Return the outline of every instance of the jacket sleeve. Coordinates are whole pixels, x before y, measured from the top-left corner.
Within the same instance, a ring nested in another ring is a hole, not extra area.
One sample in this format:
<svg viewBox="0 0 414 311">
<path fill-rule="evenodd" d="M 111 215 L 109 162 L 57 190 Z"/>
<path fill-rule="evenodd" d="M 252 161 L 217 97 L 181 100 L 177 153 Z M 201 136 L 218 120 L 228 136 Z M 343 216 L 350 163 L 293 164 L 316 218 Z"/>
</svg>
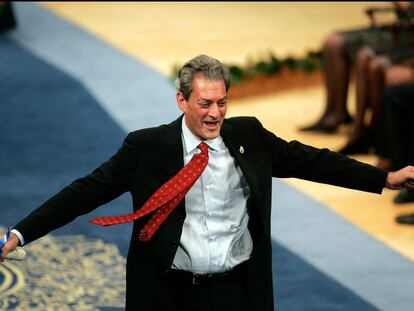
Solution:
<svg viewBox="0 0 414 311">
<path fill-rule="evenodd" d="M 129 134 L 125 140 L 121 148 L 108 161 L 104 163 L 87 176 L 76 180 L 49 199 L 38 208 L 36 209 L 14 227 L 23 235 L 26 244 L 70 222 L 79 216 L 88 213 L 98 207 L 114 199 L 130 189 L 133 182 L 133 177 L 138 164 L 136 145 L 133 135 Z"/>
<path fill-rule="evenodd" d="M 329 184 L 347 188 L 376 193 L 381 193 L 386 183 L 387 172 L 365 163 L 361 162 L 325 148 L 321 149 L 310 146 L 297 141 L 288 142 L 280 138 L 263 128 L 259 121 L 256 122 L 263 136 L 272 164 L 272 176 L 284 178 L 293 177 L 321 183 Z"/>
</svg>

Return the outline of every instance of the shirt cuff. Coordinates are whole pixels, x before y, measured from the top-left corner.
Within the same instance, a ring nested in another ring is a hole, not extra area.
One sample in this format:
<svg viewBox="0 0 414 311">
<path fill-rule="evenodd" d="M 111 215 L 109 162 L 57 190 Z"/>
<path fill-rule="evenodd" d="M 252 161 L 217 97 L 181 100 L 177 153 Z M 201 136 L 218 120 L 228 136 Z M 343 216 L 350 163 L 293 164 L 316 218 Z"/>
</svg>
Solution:
<svg viewBox="0 0 414 311">
<path fill-rule="evenodd" d="M 16 229 L 12 229 L 11 232 L 15 234 L 18 238 L 20 242 L 20 246 L 23 246 L 25 243 L 25 241 L 23 237 L 20 232 Z"/>
</svg>

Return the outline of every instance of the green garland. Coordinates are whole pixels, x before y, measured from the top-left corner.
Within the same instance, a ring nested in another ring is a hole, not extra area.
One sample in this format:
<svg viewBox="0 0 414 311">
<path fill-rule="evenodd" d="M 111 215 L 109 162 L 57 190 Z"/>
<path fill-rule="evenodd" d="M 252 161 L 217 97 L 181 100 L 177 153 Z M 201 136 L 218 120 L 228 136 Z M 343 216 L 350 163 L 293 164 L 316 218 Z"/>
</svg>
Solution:
<svg viewBox="0 0 414 311">
<path fill-rule="evenodd" d="M 235 84 L 239 83 L 244 80 L 255 76 L 264 74 L 267 75 L 277 75 L 283 68 L 287 68 L 292 71 L 301 70 L 310 73 L 314 72 L 316 70 L 320 70 L 322 66 L 322 51 L 309 51 L 305 57 L 301 59 L 296 59 L 290 56 L 283 59 L 278 59 L 275 55 L 271 53 L 267 56 L 262 58 L 255 62 L 251 60 L 248 60 L 246 65 L 242 66 L 231 64 L 227 64 L 231 73 L 232 83 Z M 174 82 L 182 65 L 175 64 L 172 70 L 171 81 Z"/>
</svg>

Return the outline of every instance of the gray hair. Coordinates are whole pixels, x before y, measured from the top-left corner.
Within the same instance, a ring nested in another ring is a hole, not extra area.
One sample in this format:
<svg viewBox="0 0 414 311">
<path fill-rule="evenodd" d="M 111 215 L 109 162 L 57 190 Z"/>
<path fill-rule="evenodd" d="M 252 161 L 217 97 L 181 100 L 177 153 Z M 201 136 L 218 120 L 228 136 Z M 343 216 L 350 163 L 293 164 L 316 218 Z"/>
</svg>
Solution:
<svg viewBox="0 0 414 311">
<path fill-rule="evenodd" d="M 226 93 L 230 87 L 231 79 L 230 72 L 227 66 L 223 64 L 218 60 L 213 58 L 206 55 L 200 55 L 186 62 L 183 66 L 179 71 L 175 82 L 176 90 L 182 93 L 185 100 L 188 100 L 193 90 L 193 83 L 194 77 L 198 74 L 202 74 L 205 78 L 213 80 L 219 80 L 223 79 L 225 83 L 226 89 Z"/>
</svg>

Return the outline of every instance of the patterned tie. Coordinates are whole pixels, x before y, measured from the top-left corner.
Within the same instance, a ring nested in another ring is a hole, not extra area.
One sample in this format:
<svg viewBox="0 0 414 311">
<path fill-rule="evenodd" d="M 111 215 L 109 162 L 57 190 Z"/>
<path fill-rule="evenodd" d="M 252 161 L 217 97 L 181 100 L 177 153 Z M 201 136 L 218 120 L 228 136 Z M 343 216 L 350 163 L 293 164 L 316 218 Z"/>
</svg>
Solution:
<svg viewBox="0 0 414 311">
<path fill-rule="evenodd" d="M 108 226 L 121 223 L 133 221 L 155 210 L 157 210 L 149 221 L 141 230 L 139 235 L 140 241 L 145 241 L 150 240 L 154 233 L 184 197 L 189 190 L 204 170 L 208 162 L 208 147 L 205 143 L 200 143 L 197 147 L 202 151 L 194 155 L 189 163 L 185 166 L 174 176 L 153 193 L 141 208 L 132 213 L 115 216 L 102 216 L 88 220 L 92 223 L 104 226 Z"/>
</svg>

